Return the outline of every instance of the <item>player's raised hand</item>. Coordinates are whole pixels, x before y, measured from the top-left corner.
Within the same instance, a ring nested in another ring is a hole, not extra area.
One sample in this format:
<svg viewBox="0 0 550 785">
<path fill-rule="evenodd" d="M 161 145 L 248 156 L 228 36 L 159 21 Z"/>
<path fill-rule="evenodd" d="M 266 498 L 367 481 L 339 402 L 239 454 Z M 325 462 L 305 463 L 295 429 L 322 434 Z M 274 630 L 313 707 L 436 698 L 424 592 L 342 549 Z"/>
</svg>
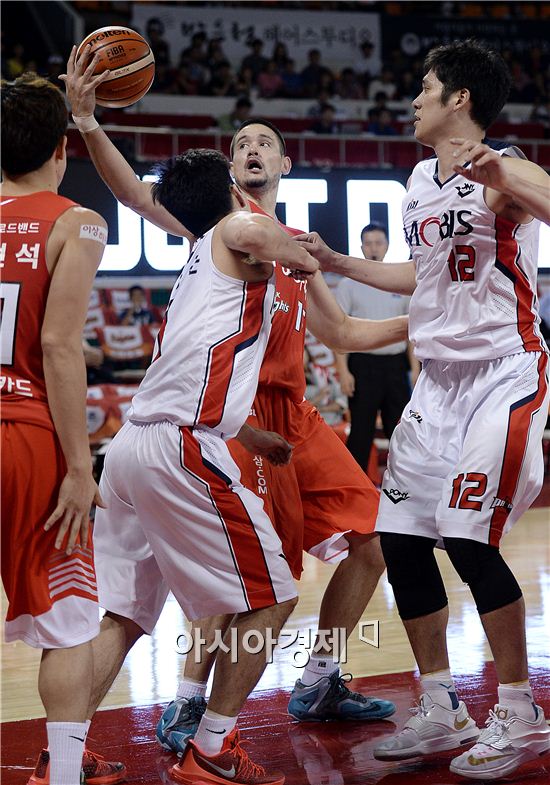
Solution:
<svg viewBox="0 0 550 785">
<path fill-rule="evenodd" d="M 67 555 L 71 554 L 77 539 L 82 547 L 87 547 L 89 532 L 89 518 L 92 502 L 101 507 L 105 507 L 98 488 L 90 471 L 67 473 L 61 485 L 56 507 L 44 525 L 46 532 L 55 525 L 59 527 L 54 547 L 62 549 L 65 538 L 69 535 L 64 548 Z"/>
<path fill-rule="evenodd" d="M 77 47 L 73 46 L 67 65 L 67 73 L 60 75 L 59 79 L 65 83 L 68 101 L 71 107 L 72 114 L 78 117 L 85 117 L 93 114 L 96 107 L 95 90 L 110 74 L 109 69 L 94 77 L 93 72 L 99 60 L 98 54 L 90 60 L 90 53 L 91 45 L 87 45 L 77 59 Z"/>
<path fill-rule="evenodd" d="M 299 244 L 308 251 L 308 253 L 318 261 L 320 269 L 327 272 L 339 269 L 335 266 L 336 260 L 336 254 L 324 241 L 317 232 L 311 232 L 294 236 L 293 241 Z"/>
<path fill-rule="evenodd" d="M 245 424 L 238 433 L 237 438 L 246 449 L 253 454 L 262 456 L 267 458 L 269 462 L 275 466 L 287 465 L 291 461 L 293 446 L 277 433 L 263 430 L 257 429 Z"/>
<path fill-rule="evenodd" d="M 474 182 L 479 183 L 504 193 L 509 185 L 510 175 L 504 158 L 485 144 L 461 138 L 451 138 L 451 142 L 456 148 L 453 152 L 453 156 L 457 161 L 453 168 L 455 172 Z M 470 167 L 465 167 L 466 162 L 470 162 Z"/>
</svg>

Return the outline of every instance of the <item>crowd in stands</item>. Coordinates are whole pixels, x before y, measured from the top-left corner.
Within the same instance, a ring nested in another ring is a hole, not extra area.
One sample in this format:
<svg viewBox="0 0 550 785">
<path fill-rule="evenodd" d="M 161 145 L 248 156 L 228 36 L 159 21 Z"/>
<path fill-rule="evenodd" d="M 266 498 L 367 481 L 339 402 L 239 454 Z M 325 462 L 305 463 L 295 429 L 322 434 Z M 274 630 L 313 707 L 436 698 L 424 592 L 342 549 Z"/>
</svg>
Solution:
<svg viewBox="0 0 550 785">
<path fill-rule="evenodd" d="M 336 71 L 323 61 L 323 55 L 319 49 L 310 49 L 306 66 L 299 70 L 286 45 L 280 42 L 269 48 L 259 37 L 249 42 L 249 52 L 240 63 L 230 62 L 223 49 L 223 40 L 219 38 L 208 39 L 204 32 L 195 32 L 189 45 L 179 53 L 171 52 L 163 36 L 163 25 L 159 19 L 151 19 L 148 27 L 147 34 L 155 55 L 158 70 L 152 91 L 174 94 L 258 98 L 317 98 L 321 93 L 325 98 L 324 104 L 341 99 L 352 100 L 373 100 L 382 93 L 389 100 L 411 100 L 418 94 L 423 74 L 423 57 L 410 59 L 399 50 L 390 52 L 379 68 L 372 56 L 373 46 L 367 40 L 361 45 L 359 58 L 355 63 Z M 510 101 L 520 103 L 537 103 L 537 110 L 545 106 L 550 98 L 550 57 L 537 48 L 532 48 L 522 60 L 506 49 L 502 54 L 508 62 L 513 78 L 513 86 Z"/>
<path fill-rule="evenodd" d="M 310 50 L 307 65 L 298 72 L 283 43 L 276 44 L 270 58 L 264 56 L 264 43 L 258 39 L 250 43 L 250 52 L 235 69 L 224 56 L 223 42 L 218 39 L 207 40 L 204 33 L 196 33 L 190 45 L 181 52 L 177 67 L 173 66 L 170 51 L 157 24 L 153 21 L 148 32 L 156 60 L 156 73 L 152 91 L 175 95 L 201 95 L 235 97 L 235 104 L 232 111 L 219 117 L 218 124 L 222 130 L 232 131 L 253 112 L 253 102 L 258 98 L 309 98 L 315 100 L 307 114 L 312 120 L 311 131 L 328 135 L 338 133 L 339 100 L 368 100 L 372 103 L 366 115 L 367 124 L 364 130 L 373 135 L 394 135 L 399 132 L 395 124 L 396 114 L 388 105 L 388 101 L 411 100 L 419 93 L 422 76 L 422 58 L 411 60 L 398 51 L 393 52 L 379 71 L 369 66 L 371 47 L 368 41 L 361 46 L 362 60 L 355 68 L 346 67 L 337 73 L 324 64 L 319 49 Z M 550 134 L 550 59 L 537 49 L 532 49 L 526 64 L 513 59 L 506 53 L 514 79 L 510 102 L 532 103 L 531 120 L 544 124 Z M 12 80 L 27 70 L 36 70 L 57 83 L 59 74 L 65 69 L 61 55 L 51 55 L 42 70 L 34 60 L 27 60 L 22 44 L 15 44 L 2 62 L 2 77 Z"/>
<path fill-rule="evenodd" d="M 298 68 L 287 46 L 280 42 L 268 45 L 258 37 L 248 43 L 249 53 L 239 62 L 230 62 L 224 51 L 223 38 L 208 39 L 204 32 L 197 32 L 180 52 L 171 51 L 165 37 L 161 18 L 151 18 L 145 32 L 155 55 L 156 71 L 152 92 L 186 96 L 235 97 L 235 108 L 231 116 L 224 116 L 219 124 L 225 130 L 232 130 L 257 98 L 317 99 L 309 115 L 316 119 L 312 130 L 322 133 L 336 133 L 339 126 L 334 122 L 340 100 L 368 100 L 377 104 L 369 110 L 367 131 L 374 134 L 390 135 L 397 132 L 391 122 L 396 118 L 386 101 L 412 100 L 419 92 L 423 72 L 423 57 L 410 58 L 398 49 L 386 52 L 382 63 L 373 58 L 373 47 L 367 40 L 361 45 L 355 62 L 338 70 L 328 65 L 319 49 L 310 49 L 306 66 Z M 514 80 L 509 102 L 532 104 L 531 120 L 542 122 L 550 129 L 550 55 L 533 46 L 522 58 L 508 50 L 501 52 L 509 65 Z M 51 53 L 46 63 L 37 63 L 19 42 L 12 42 L 10 46 L 2 47 L 2 77 L 12 80 L 26 70 L 35 70 L 56 82 L 59 75 L 64 69 L 64 58 L 58 53 Z M 451 13 L 467 15 L 463 6 L 481 6 L 484 13 L 489 13 L 485 6 L 492 6 L 490 12 L 493 16 L 496 7 L 506 7 L 508 15 L 518 5 L 528 7 L 529 3 L 514 4 L 440 3 L 440 13 L 444 15 Z M 400 4 L 375 4 L 384 6 L 385 13 L 392 14 Z"/>
</svg>

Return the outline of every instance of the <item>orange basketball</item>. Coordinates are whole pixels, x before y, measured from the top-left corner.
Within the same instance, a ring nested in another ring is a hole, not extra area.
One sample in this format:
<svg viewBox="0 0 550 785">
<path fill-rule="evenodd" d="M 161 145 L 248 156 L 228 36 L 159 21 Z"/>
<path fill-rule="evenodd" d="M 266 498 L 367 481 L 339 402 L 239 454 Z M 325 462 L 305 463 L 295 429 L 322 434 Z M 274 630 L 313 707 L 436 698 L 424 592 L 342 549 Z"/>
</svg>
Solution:
<svg viewBox="0 0 550 785">
<path fill-rule="evenodd" d="M 153 82 L 155 70 L 153 53 L 148 43 L 138 32 L 125 27 L 109 26 L 98 29 L 86 37 L 78 47 L 77 59 L 88 44 L 91 44 L 90 58 L 97 54 L 101 59 L 94 70 L 94 76 L 108 69 L 112 74 L 96 89 L 96 99 L 98 104 L 108 107 L 124 107 L 134 104 L 146 94 Z"/>
</svg>

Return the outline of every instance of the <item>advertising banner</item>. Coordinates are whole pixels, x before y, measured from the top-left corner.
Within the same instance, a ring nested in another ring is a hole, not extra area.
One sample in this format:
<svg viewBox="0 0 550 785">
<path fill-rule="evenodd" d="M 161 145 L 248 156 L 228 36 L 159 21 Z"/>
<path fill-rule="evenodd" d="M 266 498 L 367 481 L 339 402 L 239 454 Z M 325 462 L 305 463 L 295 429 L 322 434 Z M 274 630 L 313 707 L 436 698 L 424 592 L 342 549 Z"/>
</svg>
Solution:
<svg viewBox="0 0 550 785">
<path fill-rule="evenodd" d="M 164 4 L 133 3 L 132 25 L 145 35 L 150 20 L 159 20 L 163 28 L 163 38 L 169 45 L 173 65 L 177 66 L 181 51 L 190 45 L 192 34 L 203 30 L 209 38 L 222 38 L 224 52 L 234 67 L 238 68 L 243 58 L 251 52 L 247 44 L 259 37 L 264 43 L 263 55 L 269 58 L 276 43 L 281 42 L 287 45 L 290 57 L 295 60 L 298 70 L 307 64 L 307 52 L 312 49 L 319 49 L 327 66 L 337 68 L 348 66 L 357 67 L 362 55 L 359 47 L 366 40 L 373 44 L 372 65 L 380 65 L 380 24 L 379 15 L 375 13 L 357 13 L 293 10 L 291 14 L 286 10 L 233 7 L 222 3 L 206 6 Z"/>
</svg>

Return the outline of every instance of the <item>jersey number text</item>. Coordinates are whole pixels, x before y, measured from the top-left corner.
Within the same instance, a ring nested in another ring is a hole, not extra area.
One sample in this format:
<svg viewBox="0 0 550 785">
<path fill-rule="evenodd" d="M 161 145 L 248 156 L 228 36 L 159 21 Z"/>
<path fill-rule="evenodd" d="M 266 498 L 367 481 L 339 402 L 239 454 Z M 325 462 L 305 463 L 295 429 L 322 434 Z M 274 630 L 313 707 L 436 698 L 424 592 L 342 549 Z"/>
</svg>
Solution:
<svg viewBox="0 0 550 785">
<path fill-rule="evenodd" d="M 2 282 L 0 285 L 0 364 L 7 366 L 13 365 L 14 361 L 16 328 L 21 285 L 22 284 L 9 282 Z"/>
<path fill-rule="evenodd" d="M 482 502 L 475 500 L 484 495 L 487 485 L 487 475 L 482 473 L 470 472 L 465 475 L 461 473 L 453 480 L 453 490 L 449 504 L 449 508 L 469 509 L 479 511 L 482 509 Z M 471 484 L 470 486 L 465 484 Z"/>
<path fill-rule="evenodd" d="M 448 258 L 448 264 L 452 282 L 463 282 L 475 280 L 474 270 L 475 262 L 475 248 L 468 245 L 458 245 L 452 249 Z"/>
</svg>

